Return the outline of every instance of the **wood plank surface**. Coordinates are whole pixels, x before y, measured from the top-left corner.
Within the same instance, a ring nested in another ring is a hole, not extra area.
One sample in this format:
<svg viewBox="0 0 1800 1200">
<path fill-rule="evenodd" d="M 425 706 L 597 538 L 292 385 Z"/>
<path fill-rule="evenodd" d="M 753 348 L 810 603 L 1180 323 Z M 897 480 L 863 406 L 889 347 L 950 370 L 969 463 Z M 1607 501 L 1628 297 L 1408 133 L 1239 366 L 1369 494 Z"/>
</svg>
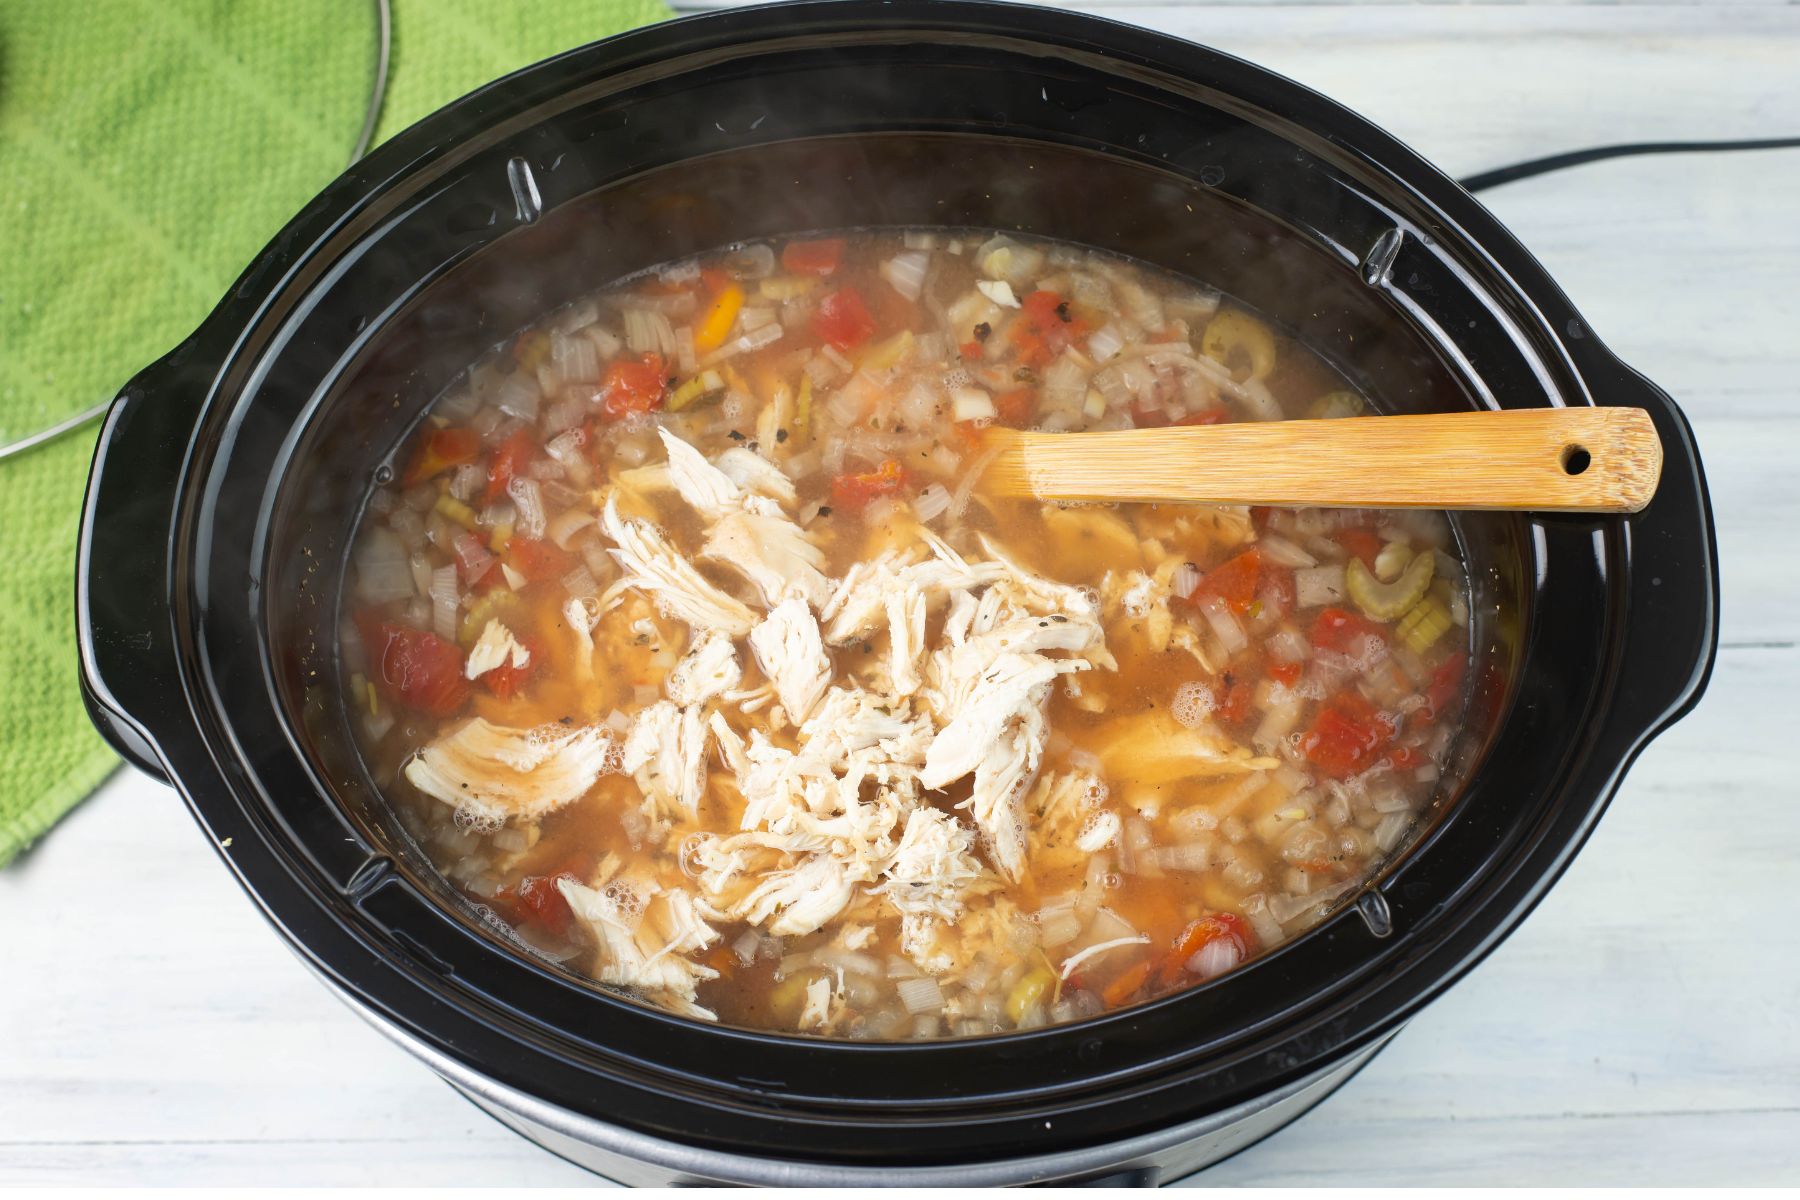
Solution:
<svg viewBox="0 0 1800 1200">
<path fill-rule="evenodd" d="M 1800 905 L 1791 863 L 1800 838 L 1800 790 L 1786 755 L 1800 676 L 1800 220 L 1800 151 L 1622 160 L 1507 186 L 1483 197 L 1562 282 L 1600 336 L 1683 403 L 1710 468 L 1724 580 L 1724 646 L 1708 700 L 1644 754 L 1586 849 L 1521 931 L 1423 1015 L 1361 1075 L 1302 1122 L 1201 1177 L 1203 1183 L 1793 1183 L 1800 1180 Z M 302 970 L 239 892 L 171 792 L 126 771 L 0 878 L 0 1183 L 582 1183 L 589 1177 L 503 1130 L 362 1024 Z M 1800 125 L 1800 8 L 1792 5 L 1526 5 L 1495 6 L 1280 5 L 1207 7 L 1097 4 L 1107 15 L 1209 42 L 1287 73 L 1362 111 L 1456 174 L 1600 141 L 1793 134 Z"/>
</svg>

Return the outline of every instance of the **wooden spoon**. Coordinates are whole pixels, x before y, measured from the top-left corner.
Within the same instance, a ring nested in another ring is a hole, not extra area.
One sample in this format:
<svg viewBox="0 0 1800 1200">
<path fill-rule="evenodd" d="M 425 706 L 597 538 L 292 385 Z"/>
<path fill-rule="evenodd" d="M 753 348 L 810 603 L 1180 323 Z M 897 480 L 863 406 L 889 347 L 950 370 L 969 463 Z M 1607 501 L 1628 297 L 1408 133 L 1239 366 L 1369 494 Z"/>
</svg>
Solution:
<svg viewBox="0 0 1800 1200">
<path fill-rule="evenodd" d="M 1640 511 L 1655 493 L 1663 458 L 1659 436 L 1647 411 L 1633 408 L 1546 408 L 1171 427 L 1113 432 L 1046 434 L 991 428 L 984 443 L 996 451 L 982 484 L 992 493 L 1048 499 L 1300 506 L 1630 513 Z"/>
</svg>

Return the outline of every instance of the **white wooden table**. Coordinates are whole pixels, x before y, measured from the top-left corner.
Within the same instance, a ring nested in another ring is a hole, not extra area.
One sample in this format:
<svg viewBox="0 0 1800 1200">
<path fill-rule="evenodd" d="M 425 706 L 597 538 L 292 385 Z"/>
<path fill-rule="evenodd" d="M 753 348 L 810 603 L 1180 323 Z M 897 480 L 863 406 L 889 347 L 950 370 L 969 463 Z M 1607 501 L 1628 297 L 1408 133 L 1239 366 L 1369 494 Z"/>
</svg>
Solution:
<svg viewBox="0 0 1800 1200">
<path fill-rule="evenodd" d="M 1547 901 L 1493 957 L 1420 1018 L 1358 1078 L 1301 1123 L 1206 1174 L 1205 1183 L 1792 1183 L 1800 1180 L 1800 896 L 1792 865 L 1800 842 L 1800 790 L 1791 765 L 1800 649 L 1800 152 L 1624 160 L 1508 186 L 1487 201 L 1544 260 L 1603 338 L 1686 405 L 1710 468 L 1724 577 L 1723 646 L 1706 703 L 1644 755 L 1587 848 Z M 232 883 L 172 792 L 125 771 L 24 860 L 0 874 L 0 1182 L 582 1184 L 590 1178 L 491 1122 L 330 998 L 285 950 Z M 1789 134 L 1800 128 L 1800 6 L 1598 6 L 1107 6 L 1108 14 L 1209 42 L 1294 76 L 1357 108 L 1457 174 L 1559 149 L 1610 141 Z"/>
</svg>

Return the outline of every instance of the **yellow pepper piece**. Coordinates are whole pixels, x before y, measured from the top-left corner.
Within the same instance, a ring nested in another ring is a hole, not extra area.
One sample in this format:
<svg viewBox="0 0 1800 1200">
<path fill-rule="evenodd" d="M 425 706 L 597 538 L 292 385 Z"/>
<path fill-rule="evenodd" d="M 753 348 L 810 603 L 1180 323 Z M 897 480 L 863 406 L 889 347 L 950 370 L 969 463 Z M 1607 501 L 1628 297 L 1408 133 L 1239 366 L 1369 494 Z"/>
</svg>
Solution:
<svg viewBox="0 0 1800 1200">
<path fill-rule="evenodd" d="M 863 369 L 873 371 L 886 370 L 898 364 L 911 349 L 914 341 L 914 334 L 910 331 L 904 331 L 872 346 L 864 355 L 858 365 Z"/>
<path fill-rule="evenodd" d="M 1416 654 L 1422 654 L 1452 627 L 1453 621 L 1447 608 L 1434 597 L 1428 597 L 1406 613 L 1395 629 L 1401 643 Z"/>
<path fill-rule="evenodd" d="M 1354 391 L 1339 390 L 1325 394 L 1314 401 L 1307 411 L 1307 417 L 1313 419 L 1332 419 L 1358 416 L 1364 411 L 1365 403 L 1362 397 Z"/>
<path fill-rule="evenodd" d="M 1273 332 L 1264 323 L 1239 310 L 1223 309 L 1214 315 L 1206 327 L 1201 342 L 1202 353 L 1228 368 L 1236 380 L 1263 380 L 1275 370 L 1276 352 Z"/>
<path fill-rule="evenodd" d="M 696 329 L 694 335 L 694 348 L 697 353 L 706 354 L 718 349 L 724 342 L 736 321 L 745 299 L 743 288 L 735 282 L 728 285 L 717 294 L 710 309 Z"/>
<path fill-rule="evenodd" d="M 496 554 L 504 553 L 513 533 L 513 526 L 511 522 L 498 525 L 491 531 L 489 538 L 489 549 Z"/>
<path fill-rule="evenodd" d="M 1049 971 L 1039 968 L 1026 973 L 1013 987 L 1006 1000 L 1006 1012 L 1015 1025 L 1021 1021 L 1027 1012 L 1040 1003 L 1053 984 L 1055 978 Z"/>
<path fill-rule="evenodd" d="M 439 495 L 433 506 L 436 511 L 450 520 L 472 531 L 477 527 L 477 515 L 470 506 L 445 493 Z"/>
<path fill-rule="evenodd" d="M 1353 558 L 1346 564 L 1345 577 L 1346 589 L 1350 597 L 1367 616 L 1380 621 L 1391 621 L 1407 613 L 1424 598 L 1431 584 L 1435 569 L 1435 557 L 1429 553 L 1415 555 L 1393 582 L 1384 584 L 1378 581 L 1359 558 Z"/>
<path fill-rule="evenodd" d="M 474 643 L 490 619 L 501 616 L 514 607 L 517 601 L 517 593 L 504 589 L 497 589 L 487 593 L 477 600 L 465 616 L 458 630 L 458 641 L 465 645 Z"/>
<path fill-rule="evenodd" d="M 724 390 L 726 383 L 717 371 L 707 370 L 681 384 L 671 393 L 665 405 L 666 411 L 677 412 L 706 397 Z"/>
</svg>

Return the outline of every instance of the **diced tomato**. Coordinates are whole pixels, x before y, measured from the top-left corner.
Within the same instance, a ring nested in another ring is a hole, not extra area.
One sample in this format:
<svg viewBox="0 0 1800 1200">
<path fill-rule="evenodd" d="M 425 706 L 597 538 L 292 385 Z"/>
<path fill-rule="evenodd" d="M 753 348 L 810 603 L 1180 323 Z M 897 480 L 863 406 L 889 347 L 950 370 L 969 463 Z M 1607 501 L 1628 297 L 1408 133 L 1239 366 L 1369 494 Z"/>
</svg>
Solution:
<svg viewBox="0 0 1800 1200">
<path fill-rule="evenodd" d="M 820 339 L 842 351 L 850 350 L 868 340 L 875 333 L 876 325 L 861 296 L 854 288 L 844 287 L 826 295 L 821 300 L 812 318 L 812 328 Z"/>
<path fill-rule="evenodd" d="M 1315 647 L 1339 653 L 1354 654 L 1361 652 L 1365 639 L 1372 636 L 1386 642 L 1385 631 L 1383 627 L 1356 614 L 1340 608 L 1326 608 L 1320 612 L 1314 623 L 1310 638 Z"/>
<path fill-rule="evenodd" d="M 782 267 L 790 273 L 823 276 L 833 274 L 841 265 L 847 242 L 841 237 L 814 240 L 789 242 L 784 248 L 780 257 Z"/>
<path fill-rule="evenodd" d="M 521 428 L 510 435 L 496 448 L 489 463 L 487 484 L 483 495 L 484 503 L 492 504 L 505 497 L 513 479 L 524 473 L 537 454 L 536 440 L 528 429 Z"/>
<path fill-rule="evenodd" d="M 1318 712 L 1311 727 L 1301 738 L 1300 747 L 1310 762 L 1328 775 L 1345 778 L 1361 773 L 1375 764 L 1395 733 L 1394 727 L 1378 715 L 1369 703 L 1355 692 L 1344 692 L 1333 698 Z"/>
<path fill-rule="evenodd" d="M 1223 602 L 1231 612 L 1242 615 L 1247 612 L 1255 602 L 1262 569 L 1261 551 L 1253 547 L 1214 568 L 1203 576 L 1191 599 L 1196 605 L 1209 598 L 1215 598 Z"/>
<path fill-rule="evenodd" d="M 1291 686 L 1298 681 L 1302 673 L 1302 664 L 1298 662 L 1288 662 L 1284 663 L 1271 663 L 1267 669 L 1269 676 L 1285 686 Z"/>
<path fill-rule="evenodd" d="M 1291 568 L 1275 567 L 1265 561 L 1258 596 L 1268 614 L 1275 618 L 1282 618 L 1292 612 L 1296 604 L 1296 595 L 1294 573 Z"/>
<path fill-rule="evenodd" d="M 575 569 L 576 561 L 573 555 L 548 541 L 516 534 L 506 544 L 507 563 L 529 582 L 561 579 Z"/>
<path fill-rule="evenodd" d="M 498 561 L 480 537 L 468 530 L 458 534 L 454 542 L 454 552 L 459 577 L 465 586 L 472 586 L 491 574 Z"/>
<path fill-rule="evenodd" d="M 984 444 L 984 429 L 987 427 L 985 423 L 972 420 L 956 421 L 952 427 L 952 432 L 965 452 L 978 451 Z"/>
<path fill-rule="evenodd" d="M 1020 388 L 998 393 L 993 398 L 999 421 L 1007 426 L 1022 427 L 1030 423 L 1037 410 L 1038 399 L 1036 391 L 1030 388 Z"/>
<path fill-rule="evenodd" d="M 1008 328 L 1008 337 L 1027 366 L 1042 366 L 1060 355 L 1073 339 L 1086 332 L 1086 323 L 1073 315 L 1067 301 L 1054 291 L 1038 290 L 1027 295 L 1021 303 L 1021 313 Z"/>
<path fill-rule="evenodd" d="M 856 474 L 847 473 L 836 476 L 831 482 L 833 506 L 852 512 L 859 512 L 877 497 L 896 493 L 906 486 L 907 472 L 897 461 L 890 459 L 884 461 L 876 471 Z"/>
<path fill-rule="evenodd" d="M 463 676 L 464 658 L 462 651 L 453 643 L 432 633 L 392 622 L 381 622 L 363 630 L 378 689 L 397 703 L 437 717 L 453 715 L 466 701 L 470 687 Z"/>
<path fill-rule="evenodd" d="M 1467 656 L 1461 652 L 1449 656 L 1434 669 L 1428 682 L 1425 694 L 1427 699 L 1427 715 L 1434 719 L 1445 711 L 1455 697 L 1461 692 L 1467 669 Z"/>
<path fill-rule="evenodd" d="M 516 914 L 518 922 L 535 924 L 555 936 L 567 935 L 574 916 L 556 883 L 559 878 L 579 882 L 572 873 L 565 871 L 551 876 L 527 876 L 509 891 L 502 891 L 501 896 L 512 901 L 510 906 Z"/>
<path fill-rule="evenodd" d="M 732 283 L 731 276 L 721 269 L 714 267 L 708 267 L 701 270 L 700 274 L 703 286 L 710 293 L 716 294 L 721 292 Z"/>
<path fill-rule="evenodd" d="M 539 660 L 539 649 L 530 639 L 520 638 L 520 642 L 529 652 L 529 660 L 522 666 L 514 666 L 509 658 L 503 665 L 485 671 L 478 680 L 494 695 L 503 700 L 510 699 L 518 693 L 536 670 Z"/>
<path fill-rule="evenodd" d="M 618 358 L 610 364 L 602 381 L 603 413 L 609 420 L 617 420 L 629 415 L 650 412 L 661 406 L 669 381 L 666 365 L 660 353 L 648 352 L 639 356 Z"/>
<path fill-rule="evenodd" d="M 473 430 L 453 426 L 433 430 L 421 441 L 401 479 L 402 487 L 412 487 L 424 482 L 453 467 L 473 462 L 481 452 L 481 440 Z"/>
<path fill-rule="evenodd" d="M 1101 998 L 1107 1008 L 1116 1008 L 1122 1006 L 1138 993 L 1149 979 L 1155 964 L 1152 959 L 1145 959 L 1126 968 L 1102 989 Z"/>
<path fill-rule="evenodd" d="M 1219 695 L 1216 710 L 1221 719 L 1230 724 L 1241 724 L 1247 720 L 1250 714 L 1253 690 L 1245 679 L 1235 679 Z"/>
<path fill-rule="evenodd" d="M 1173 982 L 1185 971 L 1188 961 L 1205 946 L 1220 939 L 1228 939 L 1235 944 L 1241 960 L 1250 957 L 1257 943 L 1254 932 L 1243 918 L 1231 913 L 1214 913 L 1190 923 L 1175 938 L 1165 958 L 1161 975 L 1165 983 Z"/>
<path fill-rule="evenodd" d="M 972 340 L 961 344 L 959 348 L 959 354 L 965 360 L 977 360 L 983 358 L 983 347 L 981 342 Z"/>
<path fill-rule="evenodd" d="M 1344 528 L 1336 532 L 1334 539 L 1354 557 L 1361 560 L 1365 567 L 1373 571 L 1376 559 L 1384 545 L 1381 539 L 1368 530 L 1359 528 Z"/>
<path fill-rule="evenodd" d="M 1174 420 L 1163 409 L 1141 406 L 1135 403 L 1129 408 L 1135 428 L 1153 428 L 1208 425 L 1224 423 L 1228 420 L 1228 414 L 1221 408 L 1190 412 Z"/>
</svg>

